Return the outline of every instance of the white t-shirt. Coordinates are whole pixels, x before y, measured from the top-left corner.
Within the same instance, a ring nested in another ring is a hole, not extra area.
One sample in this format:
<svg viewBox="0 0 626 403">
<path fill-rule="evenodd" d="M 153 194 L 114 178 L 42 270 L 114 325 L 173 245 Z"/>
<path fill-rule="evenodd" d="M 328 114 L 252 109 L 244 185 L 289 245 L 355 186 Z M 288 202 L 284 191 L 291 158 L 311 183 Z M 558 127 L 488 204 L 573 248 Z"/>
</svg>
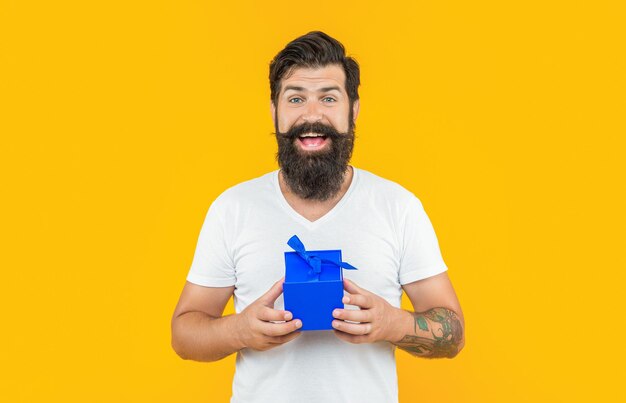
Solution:
<svg viewBox="0 0 626 403">
<path fill-rule="evenodd" d="M 296 234 L 308 250 L 341 249 L 343 259 L 359 270 L 344 270 L 344 277 L 384 298 L 393 306 L 400 307 L 402 290 L 400 286 L 447 271 L 433 227 L 418 198 L 399 185 L 364 170 L 354 168 L 353 179 L 345 195 L 333 209 L 312 223 L 292 209 L 285 199 L 279 187 L 277 170 L 227 189 L 211 205 L 200 233 L 194 259 L 187 278 L 189 282 L 203 286 L 218 287 L 235 286 L 234 298 L 237 314 L 264 293 L 285 274 L 284 252 L 293 250 L 286 244 L 290 237 Z M 341 341 L 330 331 L 304 331 L 302 335 L 293 341 L 264 352 L 243 349 L 238 353 L 231 402 L 240 402 L 359 403 L 384 403 L 397 402 L 398 396 L 394 347 L 391 343 L 353 344 Z M 283 309 L 282 294 L 275 304 L 275 309 Z"/>
</svg>

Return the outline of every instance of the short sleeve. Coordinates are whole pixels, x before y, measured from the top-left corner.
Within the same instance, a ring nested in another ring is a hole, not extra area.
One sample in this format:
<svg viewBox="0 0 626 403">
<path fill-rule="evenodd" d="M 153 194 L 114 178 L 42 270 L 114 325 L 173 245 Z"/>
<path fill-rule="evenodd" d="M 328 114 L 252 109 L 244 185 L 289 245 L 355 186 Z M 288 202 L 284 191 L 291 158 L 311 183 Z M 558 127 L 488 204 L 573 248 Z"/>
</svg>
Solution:
<svg viewBox="0 0 626 403">
<path fill-rule="evenodd" d="M 198 285 L 210 287 L 226 287 L 235 285 L 236 279 L 233 260 L 228 245 L 228 235 L 226 234 L 228 215 L 227 210 L 218 198 L 211 206 L 208 211 L 200 232 L 192 264 L 187 277 L 187 281 Z"/>
<path fill-rule="evenodd" d="M 442 258 L 437 238 L 433 227 L 429 218 L 426 213 L 420 200 L 411 194 L 406 210 L 401 228 L 403 228 L 401 239 L 401 254 L 399 276 L 399 283 L 403 285 L 439 274 L 447 270 L 447 267 Z"/>
</svg>

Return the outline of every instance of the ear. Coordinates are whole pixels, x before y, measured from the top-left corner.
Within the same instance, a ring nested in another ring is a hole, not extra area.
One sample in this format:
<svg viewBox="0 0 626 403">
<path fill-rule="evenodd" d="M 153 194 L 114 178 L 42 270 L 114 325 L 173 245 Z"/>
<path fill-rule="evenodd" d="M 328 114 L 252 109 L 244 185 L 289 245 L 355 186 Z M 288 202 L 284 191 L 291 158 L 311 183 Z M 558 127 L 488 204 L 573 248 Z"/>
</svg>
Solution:
<svg viewBox="0 0 626 403">
<path fill-rule="evenodd" d="M 275 116 L 276 108 L 273 101 L 271 99 L 270 102 L 270 110 L 271 116 L 273 123 L 274 128 L 276 125 Z"/>
<path fill-rule="evenodd" d="M 353 120 L 355 123 L 358 116 L 360 108 L 360 101 L 358 98 L 353 104 Z"/>
</svg>

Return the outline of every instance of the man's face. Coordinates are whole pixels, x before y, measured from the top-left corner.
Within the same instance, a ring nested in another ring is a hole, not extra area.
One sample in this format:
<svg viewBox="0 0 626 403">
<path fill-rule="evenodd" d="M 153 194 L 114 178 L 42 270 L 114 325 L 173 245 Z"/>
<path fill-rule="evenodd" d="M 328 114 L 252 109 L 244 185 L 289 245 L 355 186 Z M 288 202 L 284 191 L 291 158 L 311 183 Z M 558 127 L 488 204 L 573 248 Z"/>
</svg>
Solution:
<svg viewBox="0 0 626 403">
<path fill-rule="evenodd" d="M 277 158 L 284 177 L 291 190 L 299 196 L 306 199 L 326 200 L 334 196 L 340 190 L 352 151 L 354 138 L 354 122 L 358 113 L 358 100 L 350 110 L 350 103 L 345 87 L 345 74 L 341 66 L 330 65 L 322 68 L 298 68 L 288 77 L 283 79 L 276 106 L 272 105 L 272 111 L 279 148 Z"/>
<path fill-rule="evenodd" d="M 285 133 L 295 126 L 306 124 L 319 123 L 333 128 L 340 133 L 347 133 L 350 127 L 349 115 L 350 103 L 345 85 L 346 77 L 342 67 L 337 65 L 331 65 L 319 68 L 296 68 L 289 77 L 282 79 L 280 91 L 276 105 L 271 105 L 276 133 Z M 296 142 L 296 147 L 304 153 L 314 153 L 328 148 L 329 140 L 318 137 L 304 137 Z M 359 104 L 357 100 L 353 106 L 353 121 L 358 116 Z"/>
<path fill-rule="evenodd" d="M 271 104 L 272 116 L 277 134 L 286 133 L 294 127 L 309 124 L 321 124 L 332 128 L 339 133 L 346 134 L 352 126 L 350 120 L 350 102 L 345 87 L 345 73 L 342 67 L 338 65 L 329 65 L 321 68 L 296 68 L 289 77 L 282 79 L 281 86 L 276 105 Z M 324 137 L 309 137 L 312 133 L 303 133 L 295 143 L 296 148 L 303 154 L 313 154 L 320 151 L 327 151 L 332 140 Z M 352 124 L 358 115 L 359 104 L 358 99 L 352 107 Z"/>
</svg>

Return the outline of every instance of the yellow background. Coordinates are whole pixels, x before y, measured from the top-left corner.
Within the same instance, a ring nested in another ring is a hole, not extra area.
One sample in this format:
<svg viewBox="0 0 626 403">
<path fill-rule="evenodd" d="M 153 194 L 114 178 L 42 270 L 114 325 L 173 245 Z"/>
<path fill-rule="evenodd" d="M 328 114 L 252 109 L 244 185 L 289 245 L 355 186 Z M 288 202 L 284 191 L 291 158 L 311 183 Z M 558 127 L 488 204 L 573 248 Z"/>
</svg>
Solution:
<svg viewBox="0 0 626 403">
<path fill-rule="evenodd" d="M 384 2 L 34 1 L 0 0 L 0 80 L 1 264 L 0 402 L 227 402 L 235 357 L 208 364 L 183 361 L 170 348 L 170 318 L 187 274 L 202 221 L 210 202 L 227 187 L 276 169 L 267 77 L 269 61 L 288 41 L 311 30 L 321 29 L 343 42 L 362 67 L 361 106 L 353 164 L 404 185 L 421 199 L 433 223 L 467 321 L 467 346 L 455 360 L 422 360 L 397 352 L 401 402 L 624 401 L 624 312 L 625 228 L 624 199 L 625 25 L 623 1 L 426 1 Z"/>
</svg>

